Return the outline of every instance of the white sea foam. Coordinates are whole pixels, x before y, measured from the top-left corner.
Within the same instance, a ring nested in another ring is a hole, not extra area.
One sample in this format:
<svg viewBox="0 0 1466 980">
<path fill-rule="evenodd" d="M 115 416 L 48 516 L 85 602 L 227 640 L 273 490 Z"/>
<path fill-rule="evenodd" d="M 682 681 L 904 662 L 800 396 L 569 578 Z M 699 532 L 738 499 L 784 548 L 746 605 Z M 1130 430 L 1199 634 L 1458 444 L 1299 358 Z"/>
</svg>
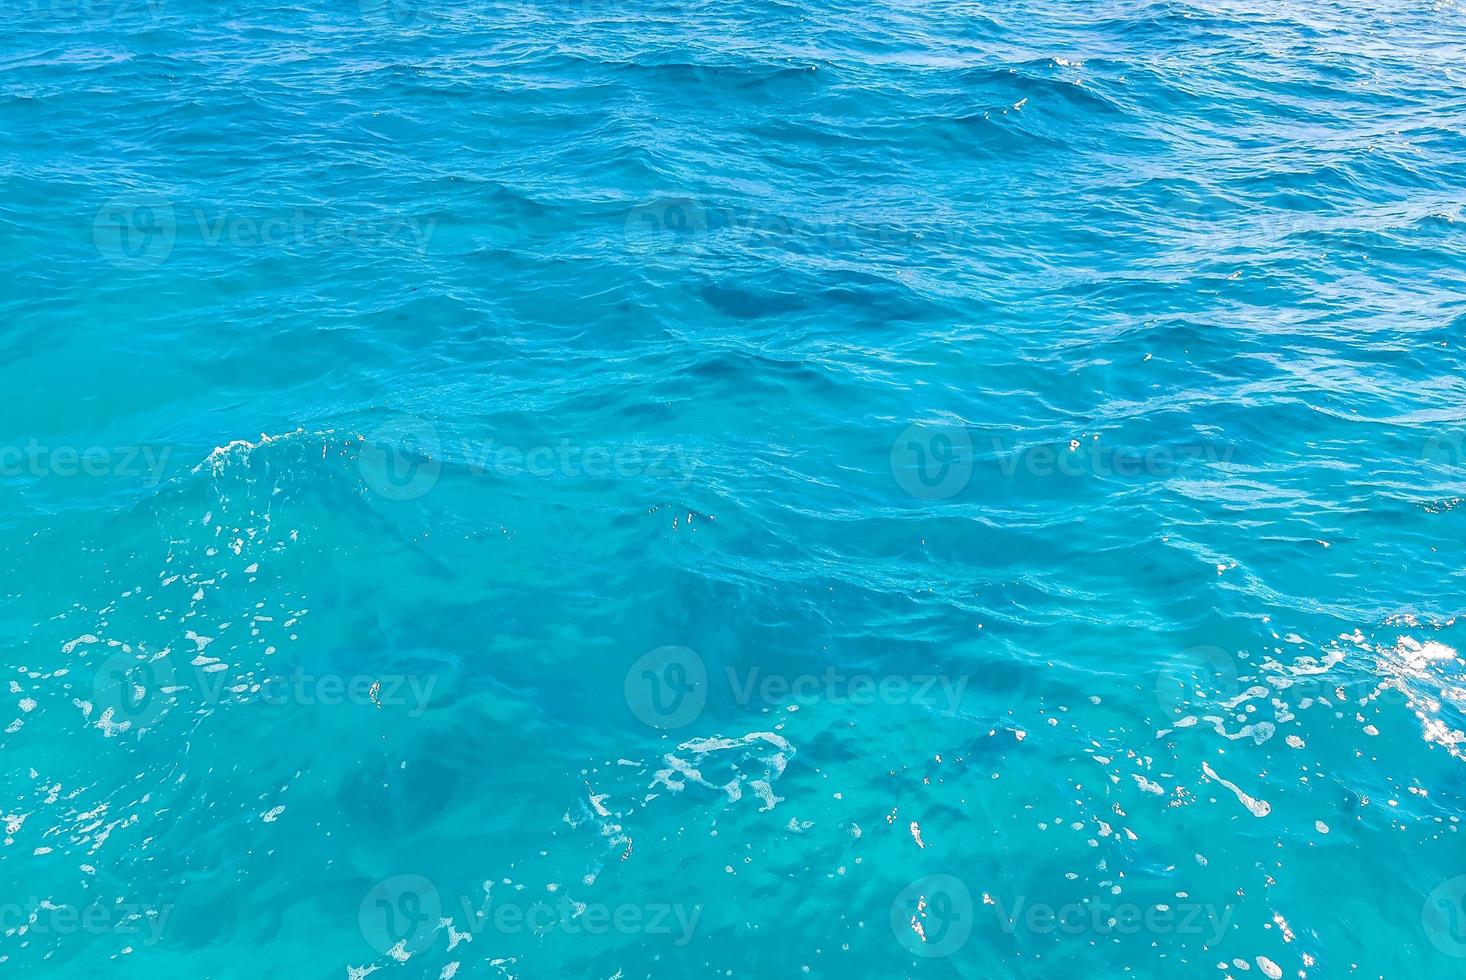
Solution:
<svg viewBox="0 0 1466 980">
<path fill-rule="evenodd" d="M 1219 776 L 1208 763 L 1202 762 L 1202 770 L 1206 776 L 1224 786 L 1233 792 L 1241 803 L 1256 817 L 1265 817 L 1271 812 L 1271 805 L 1267 801 L 1257 799 L 1247 794 L 1235 784 Z"/>
</svg>

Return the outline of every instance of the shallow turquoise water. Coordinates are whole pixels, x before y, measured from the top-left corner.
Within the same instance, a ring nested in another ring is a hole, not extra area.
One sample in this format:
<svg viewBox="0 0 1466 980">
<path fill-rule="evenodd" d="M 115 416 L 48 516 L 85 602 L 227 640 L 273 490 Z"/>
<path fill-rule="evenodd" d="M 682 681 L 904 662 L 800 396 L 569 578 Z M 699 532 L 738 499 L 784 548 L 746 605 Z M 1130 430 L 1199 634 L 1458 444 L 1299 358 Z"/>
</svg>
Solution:
<svg viewBox="0 0 1466 980">
<path fill-rule="evenodd" d="M 13 0 L 0 24 L 0 386 L 0 632 L 8 652 L 0 733 L 0 963 L 15 974 L 54 977 L 1012 977 L 1447 977 L 1466 968 L 1466 673 L 1463 634 L 1466 17 L 1457 3 L 694 3 L 260 2 Z"/>
</svg>

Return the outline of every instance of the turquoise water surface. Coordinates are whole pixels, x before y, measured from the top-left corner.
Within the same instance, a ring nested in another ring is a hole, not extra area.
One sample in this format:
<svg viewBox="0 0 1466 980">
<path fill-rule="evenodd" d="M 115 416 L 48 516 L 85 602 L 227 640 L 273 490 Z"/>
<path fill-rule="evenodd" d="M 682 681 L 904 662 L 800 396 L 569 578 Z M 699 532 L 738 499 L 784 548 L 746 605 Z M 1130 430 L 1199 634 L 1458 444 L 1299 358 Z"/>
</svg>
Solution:
<svg viewBox="0 0 1466 980">
<path fill-rule="evenodd" d="M 1466 975 L 1466 505 L 1466 9 L 1453 0 L 846 2 L 5 0 L 0 29 L 0 633 L 6 649 L 0 720 L 0 972 L 54 978 L 945 978 L 1442 977 Z"/>
</svg>

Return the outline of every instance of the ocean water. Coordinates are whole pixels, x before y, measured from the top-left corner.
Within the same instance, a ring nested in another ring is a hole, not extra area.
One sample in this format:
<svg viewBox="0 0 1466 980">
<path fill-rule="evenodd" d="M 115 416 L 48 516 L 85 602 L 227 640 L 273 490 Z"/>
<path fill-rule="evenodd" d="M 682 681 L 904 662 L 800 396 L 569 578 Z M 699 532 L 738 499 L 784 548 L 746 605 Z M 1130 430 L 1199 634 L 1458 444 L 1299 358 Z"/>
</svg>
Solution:
<svg viewBox="0 0 1466 980">
<path fill-rule="evenodd" d="M 1466 973 L 1466 505 L 1466 11 L 1455 1 L 744 2 L 6 0 L 0 27 L 0 533 L 0 971 L 9 976 L 150 978 L 925 977 L 1447 977 Z"/>
</svg>

